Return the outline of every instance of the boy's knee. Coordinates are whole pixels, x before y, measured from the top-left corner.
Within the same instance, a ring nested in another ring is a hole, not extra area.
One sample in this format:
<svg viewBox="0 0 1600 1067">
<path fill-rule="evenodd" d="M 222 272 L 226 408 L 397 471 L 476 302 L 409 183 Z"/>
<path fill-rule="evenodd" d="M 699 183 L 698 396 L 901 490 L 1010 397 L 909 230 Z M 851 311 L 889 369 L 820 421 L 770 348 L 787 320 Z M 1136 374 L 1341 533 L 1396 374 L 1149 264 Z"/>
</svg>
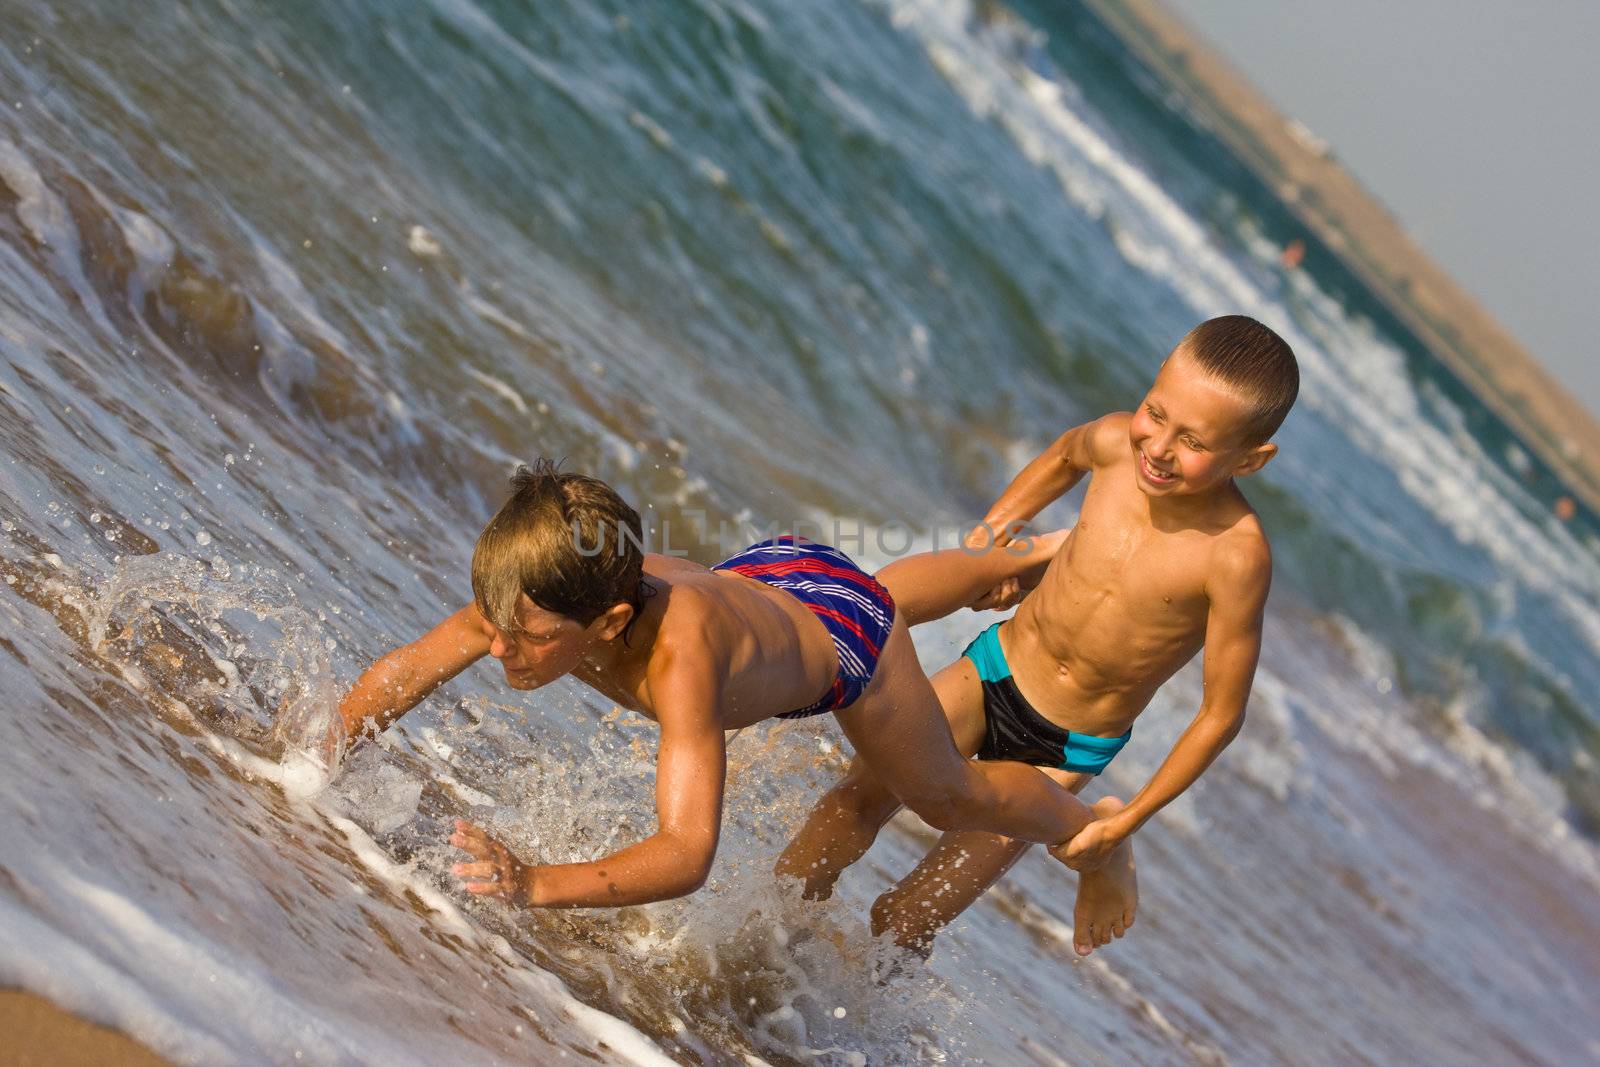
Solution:
<svg viewBox="0 0 1600 1067">
<path fill-rule="evenodd" d="M 839 810 L 840 814 L 866 824 L 881 825 L 891 817 L 900 805 L 900 801 L 889 791 L 870 779 L 852 781 L 848 779 L 830 792 L 829 801 Z"/>
<path fill-rule="evenodd" d="M 964 799 L 950 790 L 906 799 L 906 806 L 932 827 L 942 832 L 960 828 L 960 815 Z"/>
<path fill-rule="evenodd" d="M 968 773 L 942 781 L 915 797 L 905 798 L 905 804 L 928 824 L 941 832 L 980 829 L 991 829 L 992 815 L 1000 806 L 1001 798 L 983 775 L 973 772 L 971 763 L 963 760 L 962 767 Z"/>
</svg>

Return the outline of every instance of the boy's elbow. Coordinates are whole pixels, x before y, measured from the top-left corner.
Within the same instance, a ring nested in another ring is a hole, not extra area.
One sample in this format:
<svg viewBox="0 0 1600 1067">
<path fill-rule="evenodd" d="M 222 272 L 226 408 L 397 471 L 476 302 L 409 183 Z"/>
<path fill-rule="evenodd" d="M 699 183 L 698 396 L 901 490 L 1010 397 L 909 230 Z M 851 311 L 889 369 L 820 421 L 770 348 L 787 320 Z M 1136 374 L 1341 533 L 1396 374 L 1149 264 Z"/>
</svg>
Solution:
<svg viewBox="0 0 1600 1067">
<path fill-rule="evenodd" d="M 926 794 L 902 798 L 906 806 L 933 829 L 943 832 L 966 828 L 962 823 L 963 808 L 969 806 L 961 795 L 949 790 L 930 792 Z"/>
<path fill-rule="evenodd" d="M 684 891 L 684 895 L 695 892 L 702 888 L 708 880 L 714 865 L 715 851 L 713 849 L 695 858 L 686 868 L 685 877 L 687 885 Z"/>
<path fill-rule="evenodd" d="M 686 897 L 698 892 L 708 880 L 712 864 L 687 864 L 669 880 L 660 886 L 658 894 L 652 894 L 651 900 L 668 900 Z"/>
<path fill-rule="evenodd" d="M 1236 709 L 1220 710 L 1212 713 L 1211 718 L 1221 746 L 1225 746 L 1231 743 L 1238 735 L 1244 724 L 1246 715 L 1245 708 L 1241 706 Z"/>
<path fill-rule="evenodd" d="M 707 882 L 714 865 L 716 846 L 715 841 L 707 843 L 679 840 L 678 855 L 674 864 L 679 874 L 673 885 L 673 896 L 686 896 L 698 891 Z"/>
</svg>

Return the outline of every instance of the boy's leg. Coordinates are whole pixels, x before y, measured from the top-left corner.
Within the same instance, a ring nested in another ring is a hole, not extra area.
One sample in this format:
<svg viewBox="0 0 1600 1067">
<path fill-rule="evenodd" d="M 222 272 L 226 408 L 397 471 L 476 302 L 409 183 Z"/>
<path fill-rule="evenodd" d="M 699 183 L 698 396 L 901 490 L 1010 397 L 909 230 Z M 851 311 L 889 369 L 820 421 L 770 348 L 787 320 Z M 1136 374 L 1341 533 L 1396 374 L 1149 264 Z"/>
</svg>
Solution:
<svg viewBox="0 0 1600 1067">
<path fill-rule="evenodd" d="M 930 953 L 934 936 L 981 897 L 1027 850 L 1029 843 L 986 832 L 956 831 L 946 832 L 918 865 L 874 902 L 871 912 L 874 935 L 891 930 L 898 945 Z M 1092 779 L 1091 775 L 1063 772 L 1049 772 L 1065 788 L 1076 796 Z"/>
<path fill-rule="evenodd" d="M 827 899 L 840 873 L 867 852 L 881 828 L 901 806 L 899 798 L 874 775 L 865 761 L 858 754 L 844 780 L 824 794 L 808 816 L 806 822 L 779 859 L 775 872 L 803 880 L 807 899 Z M 971 661 L 962 657 L 933 676 L 931 681 L 959 753 L 964 757 L 975 754 L 983 739 L 985 724 L 981 683 Z"/>
<path fill-rule="evenodd" d="M 897 618 L 866 694 L 852 706 L 835 714 L 851 743 L 877 779 L 923 819 L 940 830 L 983 830 L 1055 846 L 1064 843 L 1094 819 L 1088 807 L 1034 767 L 1009 761 L 985 762 L 966 760 L 957 749 L 933 688 L 921 669 L 904 622 Z"/>
<path fill-rule="evenodd" d="M 818 799 L 799 832 L 781 854 L 775 866 L 775 874 L 802 880 L 804 898 L 812 900 L 828 899 L 840 874 L 869 850 L 880 829 L 900 807 L 900 800 L 876 779 L 859 756 L 854 759 L 845 778 Z"/>
<path fill-rule="evenodd" d="M 888 589 L 900 616 L 909 627 L 937 619 L 970 605 L 1008 579 L 1018 579 L 1026 588 L 1035 585 L 1070 533 L 1069 529 L 1029 537 L 1027 551 L 1021 551 L 1022 540 L 1004 547 L 990 546 L 980 552 L 954 548 L 916 554 L 896 560 L 874 575 Z"/>
<path fill-rule="evenodd" d="M 874 936 L 890 931 L 898 945 L 929 955 L 935 935 L 984 894 L 1030 847 L 1029 843 L 986 832 L 954 831 L 945 833 L 919 864 L 892 888 L 879 896 L 870 909 Z"/>
<path fill-rule="evenodd" d="M 948 832 L 912 872 L 874 902 L 871 912 L 874 935 L 890 930 L 899 945 L 929 954 L 935 935 L 981 897 L 1027 850 L 1028 844 L 993 834 L 970 832 Z M 1081 956 L 1123 934 L 1134 920 L 1138 897 L 1130 842 L 1125 842 L 1101 869 L 1080 875 L 1079 891 L 1074 910 L 1074 946 Z M 1096 802 L 1092 809 L 1097 817 L 1105 818 L 1121 808 L 1122 801 L 1108 797 Z M 1089 775 L 1074 775 L 1067 787 L 1077 793 L 1089 780 Z"/>
</svg>

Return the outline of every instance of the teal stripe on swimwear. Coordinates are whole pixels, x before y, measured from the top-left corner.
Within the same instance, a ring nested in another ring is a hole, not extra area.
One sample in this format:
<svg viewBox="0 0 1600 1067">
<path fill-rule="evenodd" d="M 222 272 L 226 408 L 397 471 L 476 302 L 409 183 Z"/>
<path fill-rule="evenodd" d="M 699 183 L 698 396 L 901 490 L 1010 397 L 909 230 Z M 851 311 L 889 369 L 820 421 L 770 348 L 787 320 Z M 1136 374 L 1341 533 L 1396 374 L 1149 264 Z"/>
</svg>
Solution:
<svg viewBox="0 0 1600 1067">
<path fill-rule="evenodd" d="M 1131 729 L 1118 737 L 1106 738 L 1069 731 L 1069 740 L 1062 750 L 1066 760 L 1060 765 L 1062 769 L 1079 773 L 1099 774 L 1120 751 L 1131 737 Z"/>
<path fill-rule="evenodd" d="M 981 681 L 995 683 L 1010 677 L 1011 673 L 998 638 L 998 631 L 1000 624 L 996 623 L 984 631 L 968 648 L 964 653 L 977 667 Z"/>
<path fill-rule="evenodd" d="M 1062 747 L 1063 761 L 1059 768 L 1076 773 L 1099 774 L 1121 750 L 1131 737 L 1131 728 L 1121 736 L 1107 738 L 1066 730 L 1067 739 Z M 1000 623 L 996 623 L 979 635 L 963 653 L 976 665 L 981 682 L 995 684 L 1010 678 L 1012 673 L 1006 660 L 999 638 Z"/>
</svg>

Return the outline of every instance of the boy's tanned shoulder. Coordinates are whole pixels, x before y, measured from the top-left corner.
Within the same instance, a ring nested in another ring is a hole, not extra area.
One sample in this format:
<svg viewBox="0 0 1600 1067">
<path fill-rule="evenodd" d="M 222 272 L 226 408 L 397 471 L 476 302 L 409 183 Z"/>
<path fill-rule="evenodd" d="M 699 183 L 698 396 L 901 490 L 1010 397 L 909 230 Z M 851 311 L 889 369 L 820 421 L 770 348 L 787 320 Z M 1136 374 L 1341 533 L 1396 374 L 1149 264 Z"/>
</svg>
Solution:
<svg viewBox="0 0 1600 1067">
<path fill-rule="evenodd" d="M 718 589 L 691 573 L 677 575 L 675 580 L 661 582 L 665 596 L 652 648 L 651 661 L 703 654 L 708 649 L 717 630 L 715 623 L 726 607 Z"/>
<path fill-rule="evenodd" d="M 664 725 L 671 719 L 680 719 L 687 713 L 693 718 L 717 715 L 723 659 L 704 636 L 691 633 L 679 626 L 669 630 L 664 630 L 655 643 L 645 667 L 645 678 L 653 716 Z"/>
<path fill-rule="evenodd" d="M 1086 425 L 1085 441 L 1094 469 L 1114 465 L 1131 459 L 1129 428 L 1134 415 L 1130 412 L 1111 412 Z"/>
<path fill-rule="evenodd" d="M 1044 454 L 1067 468 L 1087 474 L 1118 463 L 1131 455 L 1129 444 L 1129 425 L 1133 416 L 1128 412 L 1114 412 L 1065 431 Z"/>
</svg>

